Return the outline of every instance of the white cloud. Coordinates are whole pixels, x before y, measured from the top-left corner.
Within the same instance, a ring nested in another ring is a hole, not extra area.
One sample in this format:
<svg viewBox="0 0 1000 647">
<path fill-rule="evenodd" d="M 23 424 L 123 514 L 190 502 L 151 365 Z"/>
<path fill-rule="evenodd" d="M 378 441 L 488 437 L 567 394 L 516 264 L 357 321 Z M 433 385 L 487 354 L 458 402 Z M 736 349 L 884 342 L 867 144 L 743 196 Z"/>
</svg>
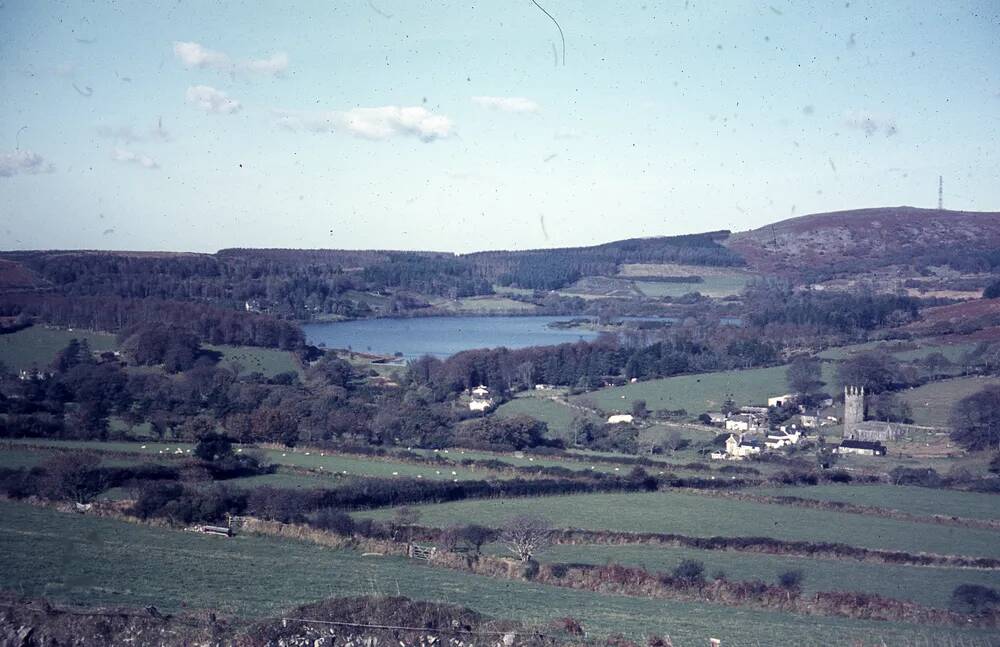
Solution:
<svg viewBox="0 0 1000 647">
<path fill-rule="evenodd" d="M 881 131 L 888 137 L 895 135 L 898 131 L 895 118 L 882 116 L 865 111 L 852 113 L 846 117 L 846 125 L 852 128 L 861 130 L 869 137 Z"/>
<path fill-rule="evenodd" d="M 536 102 L 530 99 L 521 97 L 472 96 L 472 101 L 477 104 L 488 108 L 505 112 L 516 113 L 537 113 L 540 107 Z"/>
<path fill-rule="evenodd" d="M 171 134 L 163 128 L 163 121 L 161 116 L 155 125 L 150 126 L 145 133 L 135 129 L 131 125 L 115 126 L 111 126 L 102 124 L 96 127 L 96 132 L 100 137 L 127 144 L 145 141 L 158 141 L 167 142 L 171 141 Z"/>
<path fill-rule="evenodd" d="M 331 132 L 342 130 L 361 138 L 373 140 L 383 140 L 398 136 L 414 136 L 425 142 L 448 138 L 453 132 L 453 122 L 447 116 L 434 114 L 422 107 L 385 106 L 370 108 L 356 108 L 346 111 L 305 112 L 299 111 L 275 111 L 278 126 L 292 131 Z"/>
<path fill-rule="evenodd" d="M 202 85 L 188 87 L 186 94 L 186 98 L 188 102 L 205 111 L 220 114 L 231 114 L 240 110 L 242 106 L 239 101 L 229 98 L 227 94 L 210 86 Z"/>
<path fill-rule="evenodd" d="M 119 162 L 138 165 L 143 168 L 152 170 L 159 168 L 159 164 L 153 159 L 147 156 L 116 147 L 112 154 L 112 159 Z"/>
<path fill-rule="evenodd" d="M 173 43 L 173 50 L 175 55 L 182 63 L 186 67 L 226 69 L 232 65 L 227 54 L 208 49 L 196 42 L 178 42 Z"/>
<path fill-rule="evenodd" d="M 243 71 L 272 76 L 281 76 L 287 71 L 289 64 L 289 56 L 283 52 L 277 52 L 268 58 L 260 59 L 247 59 L 234 62 L 228 54 L 209 49 L 198 43 L 178 41 L 173 44 L 174 56 L 187 68 L 212 69 L 232 72 Z"/>
<path fill-rule="evenodd" d="M 20 174 L 34 174 L 49 173 L 54 170 L 54 166 L 48 162 L 39 154 L 27 150 L 0 153 L 0 177 L 10 177 Z"/>
<path fill-rule="evenodd" d="M 240 66 L 249 71 L 262 74 L 274 76 L 280 76 L 287 70 L 289 63 L 289 58 L 287 54 L 283 52 L 278 52 L 267 59 L 249 60 L 242 63 Z"/>
</svg>

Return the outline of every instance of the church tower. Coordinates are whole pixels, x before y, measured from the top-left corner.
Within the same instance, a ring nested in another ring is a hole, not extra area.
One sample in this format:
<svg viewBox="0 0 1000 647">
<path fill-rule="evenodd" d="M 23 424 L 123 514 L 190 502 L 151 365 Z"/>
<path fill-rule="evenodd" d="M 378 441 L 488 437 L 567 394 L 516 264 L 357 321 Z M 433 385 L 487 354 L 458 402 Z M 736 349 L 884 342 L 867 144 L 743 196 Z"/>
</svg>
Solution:
<svg viewBox="0 0 1000 647">
<path fill-rule="evenodd" d="M 864 387 L 845 386 L 844 399 L 844 412 L 843 423 L 844 427 L 843 436 L 844 439 L 855 439 L 855 426 L 864 420 Z"/>
</svg>

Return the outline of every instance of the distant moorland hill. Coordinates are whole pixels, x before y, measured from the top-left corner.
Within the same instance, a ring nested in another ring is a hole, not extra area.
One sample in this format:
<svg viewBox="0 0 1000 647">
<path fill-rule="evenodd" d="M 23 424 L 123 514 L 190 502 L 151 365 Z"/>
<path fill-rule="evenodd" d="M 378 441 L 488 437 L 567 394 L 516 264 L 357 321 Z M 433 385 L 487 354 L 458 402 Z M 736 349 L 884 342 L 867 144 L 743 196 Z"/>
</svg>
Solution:
<svg viewBox="0 0 1000 647">
<path fill-rule="evenodd" d="M 958 271 L 988 271 L 1000 264 L 1000 213 L 939 210 L 903 206 L 862 209 L 809 215 L 782 221 L 730 236 L 724 244 L 745 259 L 750 268 L 763 272 L 797 275 L 810 271 L 831 275 L 856 273 L 896 265 L 914 267 L 949 266 Z"/>
</svg>

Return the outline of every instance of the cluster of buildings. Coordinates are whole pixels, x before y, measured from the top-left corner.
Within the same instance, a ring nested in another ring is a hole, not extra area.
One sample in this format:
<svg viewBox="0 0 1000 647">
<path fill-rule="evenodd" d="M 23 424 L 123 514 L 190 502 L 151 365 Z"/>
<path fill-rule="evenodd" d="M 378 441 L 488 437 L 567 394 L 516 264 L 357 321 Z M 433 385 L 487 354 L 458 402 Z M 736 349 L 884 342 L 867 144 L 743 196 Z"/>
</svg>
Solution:
<svg viewBox="0 0 1000 647">
<path fill-rule="evenodd" d="M 839 420 L 834 416 L 820 416 L 818 410 L 810 416 L 801 405 L 798 413 L 786 424 L 772 430 L 767 414 L 770 407 L 783 407 L 796 402 L 797 394 L 785 394 L 768 398 L 768 407 L 756 406 L 742 407 L 739 411 L 730 414 L 708 413 L 710 421 L 731 432 L 725 443 L 725 450 L 711 453 L 711 458 L 718 460 L 741 460 L 767 452 L 797 445 L 809 430 L 837 424 Z M 839 454 L 882 456 L 886 454 L 884 442 L 898 440 L 906 435 L 907 425 L 878 421 L 864 421 L 864 388 L 848 386 L 845 390 L 843 426 L 843 441 L 833 450 Z M 828 408 L 834 404 L 830 398 L 819 404 L 819 408 Z"/>
</svg>

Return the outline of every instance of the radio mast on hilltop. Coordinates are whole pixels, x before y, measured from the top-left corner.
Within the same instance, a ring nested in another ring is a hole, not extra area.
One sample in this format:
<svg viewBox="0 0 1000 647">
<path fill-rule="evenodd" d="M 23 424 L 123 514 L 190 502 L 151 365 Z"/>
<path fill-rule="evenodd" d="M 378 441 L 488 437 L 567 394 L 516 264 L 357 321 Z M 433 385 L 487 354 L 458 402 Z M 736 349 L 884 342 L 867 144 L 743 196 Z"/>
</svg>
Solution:
<svg viewBox="0 0 1000 647">
<path fill-rule="evenodd" d="M 938 202 L 938 210 L 943 210 L 943 176 L 939 175 L 939 179 Z"/>
</svg>

